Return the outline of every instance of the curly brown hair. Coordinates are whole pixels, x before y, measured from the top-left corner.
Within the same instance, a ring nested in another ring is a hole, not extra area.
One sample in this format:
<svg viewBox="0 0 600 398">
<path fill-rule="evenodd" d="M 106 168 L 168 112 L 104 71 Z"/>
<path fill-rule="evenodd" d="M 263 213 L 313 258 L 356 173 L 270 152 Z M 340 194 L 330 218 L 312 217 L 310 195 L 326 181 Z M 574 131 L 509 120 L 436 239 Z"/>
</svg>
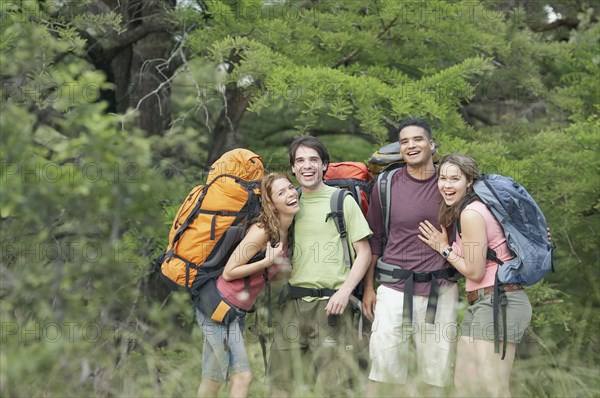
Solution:
<svg viewBox="0 0 600 398">
<path fill-rule="evenodd" d="M 290 178 L 285 174 L 273 172 L 275 173 L 270 173 L 264 176 L 261 181 L 261 208 L 257 222 L 258 226 L 264 228 L 271 242 L 279 242 L 280 240 L 278 213 L 271 198 L 273 186 L 274 182 L 280 179 L 285 179 L 291 183 Z"/>
</svg>

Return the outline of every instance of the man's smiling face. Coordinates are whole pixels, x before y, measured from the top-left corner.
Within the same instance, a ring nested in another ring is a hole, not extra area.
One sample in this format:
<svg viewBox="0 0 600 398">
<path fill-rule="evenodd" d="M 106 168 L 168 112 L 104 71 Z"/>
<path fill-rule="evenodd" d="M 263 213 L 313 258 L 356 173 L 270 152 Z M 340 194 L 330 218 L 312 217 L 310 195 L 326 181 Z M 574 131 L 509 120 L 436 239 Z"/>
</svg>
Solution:
<svg viewBox="0 0 600 398">
<path fill-rule="evenodd" d="M 303 190 L 310 192 L 318 190 L 324 185 L 323 180 L 323 174 L 327 167 L 322 161 L 317 151 L 314 149 L 304 146 L 299 146 L 295 154 L 292 170 L 299 182 Z"/>
<path fill-rule="evenodd" d="M 427 165 L 430 161 L 432 157 L 432 151 L 434 148 L 434 143 L 428 136 L 426 131 L 422 127 L 416 126 L 405 126 L 399 133 L 400 151 L 405 162 L 410 166 L 416 166 Z"/>
</svg>

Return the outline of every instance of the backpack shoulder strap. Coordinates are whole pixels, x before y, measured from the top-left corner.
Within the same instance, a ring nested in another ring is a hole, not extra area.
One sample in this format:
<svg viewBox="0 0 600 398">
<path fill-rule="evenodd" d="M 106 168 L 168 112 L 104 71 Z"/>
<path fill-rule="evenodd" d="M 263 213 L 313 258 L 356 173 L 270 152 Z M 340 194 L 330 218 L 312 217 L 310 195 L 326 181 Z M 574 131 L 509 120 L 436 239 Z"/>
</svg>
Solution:
<svg viewBox="0 0 600 398">
<path fill-rule="evenodd" d="M 390 209 L 391 207 L 391 182 L 392 178 L 401 168 L 393 168 L 395 169 L 385 171 L 378 176 L 377 181 L 377 186 L 379 191 L 379 195 L 381 208 L 383 225 L 384 229 L 384 248 L 387 243 L 387 241 L 389 234 Z"/>
<path fill-rule="evenodd" d="M 331 212 L 326 215 L 326 221 L 332 218 L 341 237 L 344 254 L 344 261 L 346 266 L 350 268 L 352 264 L 350 243 L 348 241 L 346 225 L 344 217 L 343 204 L 346 196 L 351 196 L 351 193 L 344 189 L 336 189 L 331 196 L 330 201 L 330 206 Z"/>
<path fill-rule="evenodd" d="M 456 240 L 456 234 L 461 235 L 462 233 L 462 229 L 460 225 L 460 216 L 465 208 L 476 200 L 478 200 L 477 194 L 475 192 L 467 193 L 468 197 L 460 206 L 460 210 L 458 212 L 458 217 L 454 223 L 452 231 L 448 237 L 448 242 L 451 246 Z"/>
<path fill-rule="evenodd" d="M 455 240 L 457 232 L 460 237 L 461 233 L 462 233 L 460 219 L 460 214 L 464 211 L 467 206 L 477 200 L 481 201 L 481 200 L 474 191 L 468 194 L 468 197 L 465 201 L 461 206 L 459 213 L 458 219 L 456 221 L 450 237 L 449 238 L 449 243 L 452 244 Z M 488 247 L 486 254 L 486 259 L 491 260 L 495 262 L 499 265 L 505 264 L 497 256 L 496 252 L 492 249 Z"/>
</svg>

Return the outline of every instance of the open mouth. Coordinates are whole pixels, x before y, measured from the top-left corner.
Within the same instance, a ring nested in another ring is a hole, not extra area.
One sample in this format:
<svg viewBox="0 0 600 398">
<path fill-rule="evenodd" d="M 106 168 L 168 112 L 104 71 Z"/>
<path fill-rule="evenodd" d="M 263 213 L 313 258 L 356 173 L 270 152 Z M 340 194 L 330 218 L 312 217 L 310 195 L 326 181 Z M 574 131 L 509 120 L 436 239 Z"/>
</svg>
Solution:
<svg viewBox="0 0 600 398">
<path fill-rule="evenodd" d="M 444 199 L 449 200 L 451 200 L 456 196 L 456 192 L 448 192 L 446 191 L 442 194 L 444 194 Z"/>
<path fill-rule="evenodd" d="M 298 203 L 297 199 L 294 199 L 286 203 L 287 206 L 292 207 L 296 206 Z"/>
</svg>

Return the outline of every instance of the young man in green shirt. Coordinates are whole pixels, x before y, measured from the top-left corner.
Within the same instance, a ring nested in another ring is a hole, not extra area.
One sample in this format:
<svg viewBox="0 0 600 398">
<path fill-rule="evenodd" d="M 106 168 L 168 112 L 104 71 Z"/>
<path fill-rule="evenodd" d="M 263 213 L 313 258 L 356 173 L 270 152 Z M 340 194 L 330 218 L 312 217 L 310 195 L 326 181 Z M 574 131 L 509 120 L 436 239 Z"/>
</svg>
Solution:
<svg viewBox="0 0 600 398">
<path fill-rule="evenodd" d="M 306 136 L 293 141 L 289 150 L 291 168 L 301 186 L 300 210 L 295 216 L 293 253 L 291 258 L 292 270 L 289 293 L 282 307 L 282 313 L 277 326 L 271 351 L 270 371 L 272 387 L 272 396 L 290 396 L 295 387 L 295 394 L 302 394 L 303 385 L 307 393 L 315 388 L 317 393 L 333 396 L 352 396 L 351 381 L 357 362 L 353 343 L 352 312 L 348 305 L 352 292 L 364 276 L 370 264 L 371 252 L 368 241 L 371 231 L 357 203 L 350 197 L 345 198 L 343 207 L 348 236 L 354 251 L 352 268 L 345 265 L 342 241 L 333 219 L 325 217 L 331 212 L 330 197 L 336 189 L 323 184 L 323 176 L 329 163 L 329 155 L 321 140 Z"/>
</svg>

